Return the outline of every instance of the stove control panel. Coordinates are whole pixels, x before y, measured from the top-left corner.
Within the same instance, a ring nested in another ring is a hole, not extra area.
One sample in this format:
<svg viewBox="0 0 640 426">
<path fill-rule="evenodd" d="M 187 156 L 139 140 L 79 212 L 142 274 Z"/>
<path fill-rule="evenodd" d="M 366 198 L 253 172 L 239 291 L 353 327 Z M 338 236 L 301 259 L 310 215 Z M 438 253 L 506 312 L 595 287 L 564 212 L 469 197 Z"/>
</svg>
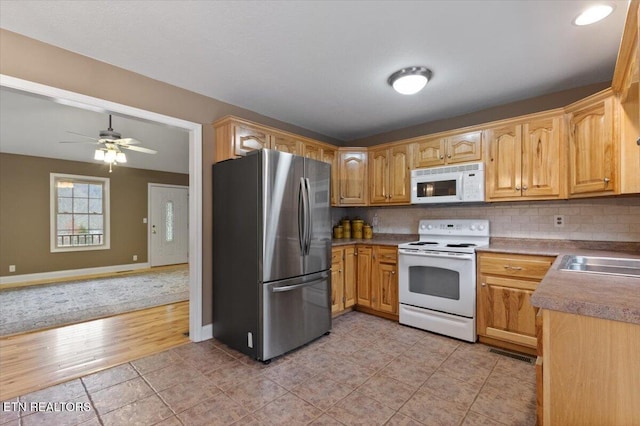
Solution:
<svg viewBox="0 0 640 426">
<path fill-rule="evenodd" d="M 444 235 L 467 236 L 489 237 L 489 220 L 437 220 L 427 219 L 419 221 L 419 235 Z"/>
</svg>

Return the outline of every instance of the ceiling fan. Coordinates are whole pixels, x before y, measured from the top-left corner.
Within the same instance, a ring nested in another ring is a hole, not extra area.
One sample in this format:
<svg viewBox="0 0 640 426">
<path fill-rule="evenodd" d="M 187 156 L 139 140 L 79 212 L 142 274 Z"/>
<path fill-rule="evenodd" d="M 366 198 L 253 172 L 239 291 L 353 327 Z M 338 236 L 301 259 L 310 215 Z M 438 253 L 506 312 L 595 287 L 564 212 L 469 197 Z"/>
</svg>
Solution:
<svg viewBox="0 0 640 426">
<path fill-rule="evenodd" d="M 112 173 L 112 166 L 117 164 L 126 162 L 126 156 L 122 150 L 123 149 L 149 154 L 156 154 L 157 151 L 137 145 L 141 142 L 132 138 L 122 138 L 121 134 L 113 130 L 112 125 L 112 116 L 109 114 L 109 125 L 107 130 L 101 130 L 98 138 L 91 137 L 83 134 L 71 131 L 66 131 L 68 133 L 80 136 L 91 140 L 94 142 L 84 141 L 60 141 L 60 143 L 89 143 L 98 145 L 95 151 L 94 158 L 96 160 L 103 161 L 109 164 L 109 172 Z"/>
</svg>

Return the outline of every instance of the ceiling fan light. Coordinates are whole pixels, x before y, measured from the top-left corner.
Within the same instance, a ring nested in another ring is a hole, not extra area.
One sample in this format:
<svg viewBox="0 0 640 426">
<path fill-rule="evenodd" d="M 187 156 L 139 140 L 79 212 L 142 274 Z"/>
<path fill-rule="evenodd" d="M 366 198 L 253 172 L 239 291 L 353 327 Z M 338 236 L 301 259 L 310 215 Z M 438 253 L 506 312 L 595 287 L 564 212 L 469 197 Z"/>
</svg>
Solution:
<svg viewBox="0 0 640 426">
<path fill-rule="evenodd" d="M 108 163 L 112 163 L 116 161 L 116 158 L 117 154 L 115 150 L 108 149 L 104 156 L 104 162 Z"/>
<path fill-rule="evenodd" d="M 116 161 L 119 163 L 125 163 L 127 162 L 126 155 L 122 152 L 118 152 L 116 155 Z"/>
<path fill-rule="evenodd" d="M 94 155 L 94 160 L 103 161 L 104 161 L 105 155 L 104 151 L 101 149 L 96 149 Z"/>
<path fill-rule="evenodd" d="M 409 95 L 417 93 L 425 87 L 431 76 L 431 71 L 425 67 L 417 66 L 402 69 L 394 73 L 389 77 L 388 82 L 397 92 L 405 95 Z"/>
<path fill-rule="evenodd" d="M 598 4 L 589 8 L 584 11 L 574 19 L 573 23 L 578 26 L 583 26 L 592 24 L 597 22 L 607 17 L 613 12 L 614 8 L 612 4 Z"/>
</svg>

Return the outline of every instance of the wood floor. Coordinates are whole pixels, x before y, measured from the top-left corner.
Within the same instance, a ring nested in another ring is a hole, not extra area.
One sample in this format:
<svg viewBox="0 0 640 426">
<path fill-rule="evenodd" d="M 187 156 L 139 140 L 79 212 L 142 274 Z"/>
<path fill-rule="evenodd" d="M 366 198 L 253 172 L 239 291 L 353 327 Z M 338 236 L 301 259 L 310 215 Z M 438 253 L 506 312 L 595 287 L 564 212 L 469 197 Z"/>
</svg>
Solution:
<svg viewBox="0 0 640 426">
<path fill-rule="evenodd" d="M 0 338 L 0 402 L 108 368 L 189 342 L 189 338 L 184 335 L 189 329 L 189 302 L 185 301 L 58 328 Z"/>
</svg>

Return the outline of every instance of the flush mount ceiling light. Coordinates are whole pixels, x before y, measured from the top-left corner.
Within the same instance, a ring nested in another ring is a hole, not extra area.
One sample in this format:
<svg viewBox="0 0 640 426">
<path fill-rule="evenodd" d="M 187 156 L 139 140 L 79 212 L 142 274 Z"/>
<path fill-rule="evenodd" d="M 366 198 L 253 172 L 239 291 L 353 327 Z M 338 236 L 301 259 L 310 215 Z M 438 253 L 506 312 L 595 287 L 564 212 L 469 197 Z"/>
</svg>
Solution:
<svg viewBox="0 0 640 426">
<path fill-rule="evenodd" d="M 399 93 L 406 95 L 415 94 L 424 88 L 432 74 L 430 70 L 425 67 L 420 66 L 406 67 L 394 73 L 388 78 L 388 83 Z"/>
<path fill-rule="evenodd" d="M 610 15 L 614 9 L 614 4 L 598 4 L 590 7 L 577 16 L 573 22 L 575 25 L 580 26 L 590 25 L 603 19 Z"/>
</svg>

